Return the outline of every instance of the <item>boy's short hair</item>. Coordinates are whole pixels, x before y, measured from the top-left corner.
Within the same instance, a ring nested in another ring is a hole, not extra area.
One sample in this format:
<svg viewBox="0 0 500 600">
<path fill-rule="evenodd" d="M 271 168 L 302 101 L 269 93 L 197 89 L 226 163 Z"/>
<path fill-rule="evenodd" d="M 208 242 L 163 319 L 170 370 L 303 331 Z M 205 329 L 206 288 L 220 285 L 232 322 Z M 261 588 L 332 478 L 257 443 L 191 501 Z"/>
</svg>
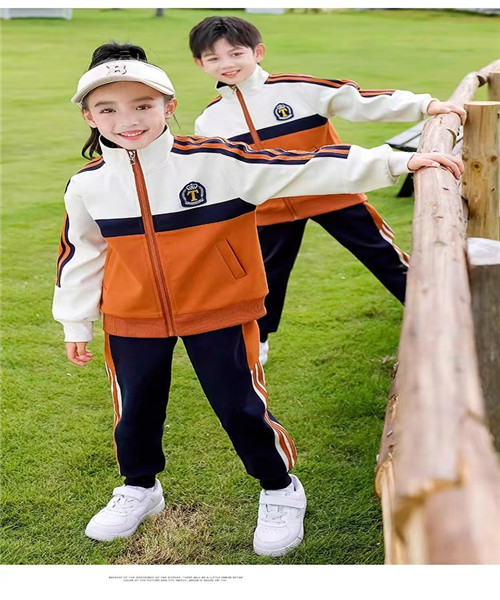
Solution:
<svg viewBox="0 0 500 600">
<path fill-rule="evenodd" d="M 225 38 L 232 46 L 242 46 L 254 49 L 262 41 L 260 33 L 254 25 L 244 19 L 228 16 L 230 17 L 207 17 L 192 29 L 189 36 L 190 49 L 194 58 L 201 59 L 202 54 L 208 50 L 212 50 L 215 43 L 218 39 Z"/>
</svg>

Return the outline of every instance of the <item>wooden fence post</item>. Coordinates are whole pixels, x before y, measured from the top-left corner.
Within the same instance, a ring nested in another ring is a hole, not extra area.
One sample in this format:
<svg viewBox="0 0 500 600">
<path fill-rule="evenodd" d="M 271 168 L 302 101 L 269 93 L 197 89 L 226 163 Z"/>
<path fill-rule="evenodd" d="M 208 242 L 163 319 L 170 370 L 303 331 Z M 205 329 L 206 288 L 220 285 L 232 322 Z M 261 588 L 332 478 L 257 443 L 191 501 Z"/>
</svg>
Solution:
<svg viewBox="0 0 500 600">
<path fill-rule="evenodd" d="M 467 251 L 472 301 L 472 309 L 481 383 L 489 427 L 494 439 L 496 449 L 500 452 L 500 242 L 481 238 L 468 238 L 467 243 Z"/>
<path fill-rule="evenodd" d="M 376 469 L 375 488 L 382 501 L 387 564 L 500 564 L 500 465 L 487 424 L 475 343 L 471 296 L 465 249 L 466 219 L 459 186 L 447 171 L 442 169 L 423 169 L 415 174 L 415 203 L 412 250 L 405 307 L 398 356 L 398 367 L 391 391 Z M 418 149 L 421 153 L 434 151 L 451 153 L 456 143 L 459 127 L 457 114 L 437 115 L 425 124 Z M 473 99 L 476 88 L 489 82 L 489 73 L 500 70 L 500 60 L 474 73 L 468 73 L 449 100 L 462 106 Z"/>
<path fill-rule="evenodd" d="M 469 218 L 467 230 L 467 237 L 480 237 L 498 240 L 500 236 L 499 223 L 498 217 L 500 212 L 499 171 L 498 161 L 499 157 L 500 123 L 500 102 L 486 101 L 484 102 L 470 102 L 463 105 L 467 111 L 467 121 L 464 127 L 463 147 L 462 154 L 465 169 L 462 182 L 462 195 L 467 202 L 469 210 Z"/>
<path fill-rule="evenodd" d="M 496 71 L 489 74 L 488 79 L 488 99 L 491 101 L 500 101 L 500 71 Z"/>
</svg>

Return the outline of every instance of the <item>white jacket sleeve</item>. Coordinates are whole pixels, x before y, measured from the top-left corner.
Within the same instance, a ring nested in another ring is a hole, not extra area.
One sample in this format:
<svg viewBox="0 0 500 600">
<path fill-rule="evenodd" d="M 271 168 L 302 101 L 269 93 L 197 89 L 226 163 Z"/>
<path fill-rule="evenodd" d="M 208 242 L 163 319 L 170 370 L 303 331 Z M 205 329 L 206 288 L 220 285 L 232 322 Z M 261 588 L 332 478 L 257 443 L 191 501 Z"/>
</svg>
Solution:
<svg viewBox="0 0 500 600">
<path fill-rule="evenodd" d="M 351 121 L 372 121 L 391 122 L 420 121 L 427 113 L 427 107 L 433 99 L 430 94 L 415 94 L 409 91 L 397 90 L 363 90 L 354 82 L 345 82 L 342 86 L 343 81 L 337 82 L 338 87 L 322 85 L 315 89 L 315 96 L 312 101 L 316 100 L 319 104 L 317 111 L 327 117 L 338 116 Z"/>
<path fill-rule="evenodd" d="M 194 127 L 195 135 L 200 136 L 204 136 L 205 134 L 202 130 L 201 126 L 200 125 L 200 117 L 199 117 L 195 120 Z"/>
<path fill-rule="evenodd" d="M 387 144 L 371 149 L 367 149 L 357 146 L 324 146 L 313 152 L 308 152 L 277 150 L 252 150 L 245 144 L 231 144 L 239 148 L 242 159 L 233 160 L 234 165 L 228 165 L 225 170 L 233 188 L 241 197 L 249 202 L 257 205 L 271 198 L 301 196 L 306 195 L 317 196 L 333 194 L 348 194 L 365 192 L 393 185 L 397 180 L 398 175 L 409 172 L 407 164 L 413 153 L 395 152 Z"/>
<path fill-rule="evenodd" d="M 75 190 L 74 184 L 71 180 L 65 195 L 66 217 L 61 239 L 61 245 L 57 268 L 57 277 L 53 303 L 53 317 L 63 325 L 66 342 L 83 342 L 92 340 L 93 321 L 100 319 L 100 305 L 104 267 L 107 246 L 98 226 L 88 213 L 82 199 Z"/>
</svg>

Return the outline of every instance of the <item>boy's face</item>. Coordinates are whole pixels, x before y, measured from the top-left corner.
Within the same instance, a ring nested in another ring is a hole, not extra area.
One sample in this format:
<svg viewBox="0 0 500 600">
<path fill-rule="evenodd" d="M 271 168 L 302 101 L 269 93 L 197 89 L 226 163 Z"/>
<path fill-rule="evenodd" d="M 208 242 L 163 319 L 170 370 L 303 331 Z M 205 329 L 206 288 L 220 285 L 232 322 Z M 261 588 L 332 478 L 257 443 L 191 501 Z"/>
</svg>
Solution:
<svg viewBox="0 0 500 600">
<path fill-rule="evenodd" d="M 157 138 L 164 130 L 166 118 L 173 115 L 177 101 L 173 99 L 167 103 L 162 93 L 142 83 L 125 81 L 113 83 L 101 86 L 89 93 L 85 100 L 85 106 L 82 110 L 82 114 L 87 123 L 93 128 L 97 128 L 102 136 L 123 148 L 133 150 L 144 148 Z"/>
<path fill-rule="evenodd" d="M 202 53 L 201 59 L 194 59 L 196 64 L 206 73 L 215 79 L 229 85 L 236 85 L 247 79 L 254 71 L 256 66 L 262 59 L 265 53 L 265 46 L 261 43 L 254 49 L 244 46 L 232 46 L 224 37 L 215 42 L 213 48 Z"/>
</svg>

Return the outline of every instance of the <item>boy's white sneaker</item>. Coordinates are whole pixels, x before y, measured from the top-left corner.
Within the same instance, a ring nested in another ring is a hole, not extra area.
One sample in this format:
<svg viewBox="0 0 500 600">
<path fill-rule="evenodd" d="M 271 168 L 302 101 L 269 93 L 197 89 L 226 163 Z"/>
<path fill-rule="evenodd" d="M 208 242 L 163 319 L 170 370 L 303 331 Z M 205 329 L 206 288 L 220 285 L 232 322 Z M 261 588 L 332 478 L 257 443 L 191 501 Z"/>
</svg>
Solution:
<svg viewBox="0 0 500 600">
<path fill-rule="evenodd" d="M 125 485 L 115 488 L 110 502 L 91 519 L 86 528 L 85 533 L 88 537 L 100 541 L 111 541 L 117 538 L 130 537 L 146 517 L 162 512 L 165 506 L 162 487 L 157 479 L 153 488 Z"/>
<path fill-rule="evenodd" d="M 301 543 L 304 533 L 303 523 L 307 502 L 303 486 L 295 475 L 291 475 L 292 483 L 286 488 L 278 490 L 261 490 L 257 529 L 254 533 L 253 547 L 256 554 L 276 557 L 284 555 Z"/>
<path fill-rule="evenodd" d="M 268 357 L 269 347 L 269 343 L 267 339 L 265 342 L 260 342 L 259 347 L 259 360 L 262 366 L 263 366 L 267 363 Z"/>
</svg>

